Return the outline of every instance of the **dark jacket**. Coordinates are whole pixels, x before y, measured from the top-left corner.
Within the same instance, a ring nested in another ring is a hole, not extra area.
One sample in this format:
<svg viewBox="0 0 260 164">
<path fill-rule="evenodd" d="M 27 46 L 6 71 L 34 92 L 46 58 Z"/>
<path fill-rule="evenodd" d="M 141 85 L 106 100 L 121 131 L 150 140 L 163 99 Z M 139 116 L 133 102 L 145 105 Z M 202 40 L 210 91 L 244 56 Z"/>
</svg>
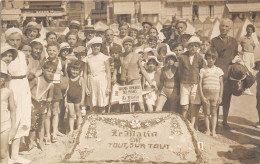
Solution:
<svg viewBox="0 0 260 164">
<path fill-rule="evenodd" d="M 107 49 L 105 41 L 103 44 L 102 42 L 101 48 L 101 52 L 106 55 L 109 56 L 110 56 L 110 55 Z M 122 53 L 122 47 L 118 44 L 117 45 L 114 41 L 113 44 L 112 48 L 113 47 L 119 47 L 117 48 L 121 49 L 121 52 L 117 53 L 120 54 Z"/>
<path fill-rule="evenodd" d="M 179 69 L 178 67 L 179 73 L 180 83 L 189 84 L 198 84 L 199 82 L 199 73 L 200 69 L 206 66 L 206 64 L 201 55 L 198 53 L 195 54 L 194 57 L 192 65 L 190 63 L 189 57 L 189 53 L 187 50 L 186 52 L 181 55 L 180 54 L 179 61 Z"/>
</svg>

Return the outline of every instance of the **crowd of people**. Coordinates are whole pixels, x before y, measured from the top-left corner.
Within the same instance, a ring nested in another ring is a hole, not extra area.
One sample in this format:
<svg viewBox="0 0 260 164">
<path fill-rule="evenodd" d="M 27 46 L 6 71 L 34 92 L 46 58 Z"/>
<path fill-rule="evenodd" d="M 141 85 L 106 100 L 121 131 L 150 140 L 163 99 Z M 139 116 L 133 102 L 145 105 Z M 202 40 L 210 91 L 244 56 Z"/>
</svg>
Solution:
<svg viewBox="0 0 260 164">
<path fill-rule="evenodd" d="M 254 52 L 255 44 L 252 38 L 252 33 L 256 31 L 252 24 L 247 26 L 247 34 L 239 40 L 228 35 L 232 21 L 224 17 L 219 24 L 220 35 L 211 40 L 198 34 L 193 35 L 186 32 L 187 26 L 185 21 L 174 21 L 170 24 L 165 24 L 160 32 L 164 34 L 165 40 L 159 40 L 159 31 L 149 22 L 143 22 L 141 30 L 134 25 L 123 22 L 118 25 L 119 35 L 115 36 L 114 31 L 109 28 L 97 31 L 92 25 L 86 25 L 82 30 L 80 23 L 75 20 L 70 22 L 68 34 L 64 35 L 51 31 L 47 32 L 45 37 L 41 34 L 42 25 L 32 21 L 22 28 L 9 25 L 5 32 L 5 43 L 1 45 L 1 163 L 30 163 L 30 161 L 18 155 L 21 142 L 26 144 L 29 151 L 35 147 L 36 143 L 38 148 L 43 150 L 45 146 L 58 141 L 59 137 L 70 134 L 79 127 L 86 112 L 102 113 L 111 112 L 128 112 L 132 111 L 149 112 L 172 111 L 180 114 L 187 119 L 190 114 L 190 123 L 197 130 L 198 114 L 202 107 L 205 118 L 206 134 L 216 136 L 216 130 L 219 107 L 223 106 L 223 119 L 222 126 L 224 130 L 230 130 L 228 119 L 231 98 L 236 90 L 251 95 L 248 78 L 252 69 L 260 71 L 260 61 L 254 62 Z M 141 102 L 133 103 L 131 108 L 127 105 L 110 102 L 116 85 L 141 85 L 145 93 Z M 239 78 L 241 71 L 231 77 L 229 70 L 231 65 L 241 64 L 248 71 Z M 257 91 L 257 109 L 260 117 L 260 89 L 258 84 Z M 80 39 L 79 31 L 84 32 L 85 39 Z M 260 74 L 256 75 L 256 79 L 260 84 Z M 9 160 L 9 143 L 12 147 Z M 255 127 L 260 127 L 260 118 Z M 238 52 L 239 46 L 243 48 Z"/>
</svg>

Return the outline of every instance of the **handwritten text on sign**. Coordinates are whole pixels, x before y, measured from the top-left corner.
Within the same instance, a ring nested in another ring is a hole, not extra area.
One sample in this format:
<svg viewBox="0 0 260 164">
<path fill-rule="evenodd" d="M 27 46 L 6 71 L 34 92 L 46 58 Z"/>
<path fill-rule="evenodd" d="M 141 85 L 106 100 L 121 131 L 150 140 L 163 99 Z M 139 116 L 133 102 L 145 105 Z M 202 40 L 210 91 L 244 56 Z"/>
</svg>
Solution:
<svg viewBox="0 0 260 164">
<path fill-rule="evenodd" d="M 131 103 L 136 102 L 141 102 L 142 100 L 142 89 L 140 84 L 136 84 L 138 85 L 130 85 L 120 86 L 119 89 L 119 104 Z"/>
</svg>

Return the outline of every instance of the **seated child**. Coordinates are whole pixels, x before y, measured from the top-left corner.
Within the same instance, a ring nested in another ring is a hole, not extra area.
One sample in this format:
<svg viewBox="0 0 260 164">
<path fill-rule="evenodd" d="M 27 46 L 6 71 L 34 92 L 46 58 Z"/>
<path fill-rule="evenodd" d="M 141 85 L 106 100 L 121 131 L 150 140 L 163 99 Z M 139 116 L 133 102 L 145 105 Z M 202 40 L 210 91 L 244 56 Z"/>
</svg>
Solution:
<svg viewBox="0 0 260 164">
<path fill-rule="evenodd" d="M 218 56 L 218 54 L 216 50 L 212 48 L 210 48 L 205 54 L 205 58 L 207 61 L 207 65 L 206 67 L 201 69 L 200 71 L 200 75 L 199 88 L 202 101 L 205 118 L 206 131 L 205 134 L 210 135 L 210 121 L 212 126 L 211 129 L 211 136 L 216 136 L 217 113 L 217 109 L 219 104 L 222 102 L 223 86 L 223 74 L 224 74 L 222 70 L 214 65 Z"/>
<path fill-rule="evenodd" d="M 1 80 L 1 122 L 0 139 L 1 137 L 0 144 L 1 145 L 0 152 L 0 163 L 6 164 L 10 162 L 8 162 L 9 156 L 9 142 L 14 138 L 16 131 L 16 124 L 15 126 L 16 120 L 16 109 L 14 100 L 14 96 L 12 90 L 6 87 L 5 84 L 10 78 L 10 77 L 7 72 L 7 66 L 1 59 L 1 70 L 0 74 Z"/>
<path fill-rule="evenodd" d="M 47 110 L 50 110 L 49 106 L 52 101 L 53 97 L 54 85 L 52 82 L 54 73 L 56 69 L 56 65 L 49 61 L 47 61 L 43 66 L 43 75 L 36 78 L 31 81 L 30 84 L 32 99 L 32 113 L 31 119 L 32 117 L 31 124 L 31 128 L 29 136 L 30 136 L 29 150 L 30 150 L 34 147 L 34 143 L 36 135 L 35 132 L 38 131 L 39 135 L 39 147 L 42 151 L 43 149 L 44 128 L 45 117 L 47 113 Z"/>
<path fill-rule="evenodd" d="M 177 60 L 176 56 L 173 54 L 168 54 L 165 59 L 165 66 L 162 68 L 160 80 L 160 88 L 159 86 L 160 94 L 158 99 L 158 103 L 156 107 L 156 111 L 162 111 L 165 104 L 168 99 L 170 106 L 169 104 L 170 109 L 166 109 L 172 111 L 173 111 L 177 113 L 180 113 L 179 108 L 179 97 L 180 85 L 179 78 L 178 69 L 175 65 L 175 63 Z"/>
</svg>

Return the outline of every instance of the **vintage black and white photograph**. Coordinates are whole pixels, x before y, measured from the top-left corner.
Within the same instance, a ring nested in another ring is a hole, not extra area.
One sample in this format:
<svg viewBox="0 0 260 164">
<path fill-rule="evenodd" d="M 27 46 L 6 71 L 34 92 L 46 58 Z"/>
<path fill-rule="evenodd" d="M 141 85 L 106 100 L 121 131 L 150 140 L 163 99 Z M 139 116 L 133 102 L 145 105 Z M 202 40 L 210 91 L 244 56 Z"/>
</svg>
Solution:
<svg viewBox="0 0 260 164">
<path fill-rule="evenodd" d="M 69 163 L 120 164 L 260 164 L 260 0 L 1 0 L 1 48 L 0 63 L 1 93 L 0 164 L 65 164 Z"/>
</svg>

